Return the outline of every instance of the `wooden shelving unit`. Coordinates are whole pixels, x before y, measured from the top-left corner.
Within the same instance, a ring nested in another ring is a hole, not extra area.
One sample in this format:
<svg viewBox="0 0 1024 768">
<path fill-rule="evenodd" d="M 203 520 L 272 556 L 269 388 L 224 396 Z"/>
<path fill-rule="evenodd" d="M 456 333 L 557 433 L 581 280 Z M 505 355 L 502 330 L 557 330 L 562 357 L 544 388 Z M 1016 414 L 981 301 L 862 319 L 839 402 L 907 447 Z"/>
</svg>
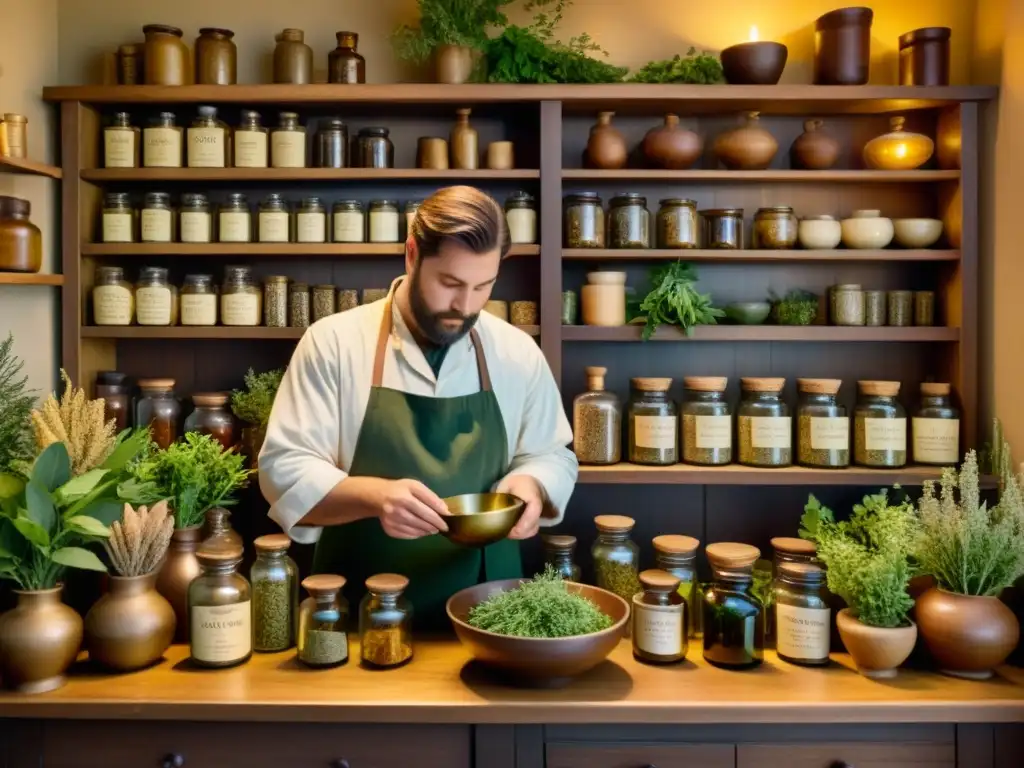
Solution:
<svg viewBox="0 0 1024 768">
<path fill-rule="evenodd" d="M 562 260 L 595 261 L 673 261 L 729 263 L 733 262 L 798 263 L 825 263 L 840 264 L 858 262 L 938 262 L 959 261 L 961 252 L 951 249 L 900 249 L 864 250 L 848 249 L 822 250 L 762 250 L 668 249 L 575 249 L 563 248 Z"/>
<path fill-rule="evenodd" d="M 526 180 L 539 178 L 539 171 L 527 169 L 499 170 L 441 170 L 410 168 L 376 169 L 355 168 L 96 168 L 81 170 L 82 180 L 96 182 L 136 182 L 141 183 L 171 181 L 244 183 L 249 182 L 381 181 L 447 181 L 457 183 L 475 183 L 500 180 Z"/>
<path fill-rule="evenodd" d="M 51 274 L 23 273 L 0 272 L 0 285 L 49 286 L 60 286 L 64 285 L 64 276 Z"/>
<path fill-rule="evenodd" d="M 719 170 L 687 170 L 683 171 L 640 169 L 605 170 L 583 169 L 567 169 L 562 171 L 562 178 L 566 180 L 611 181 L 629 181 L 633 182 L 654 181 L 674 182 L 785 183 L 801 182 L 814 183 L 927 183 L 941 181 L 954 181 L 960 179 L 960 170 L 881 171 L 873 170 L 838 170 L 816 171 L 790 170 L 737 171 Z"/>
<path fill-rule="evenodd" d="M 121 326 L 84 326 L 81 330 L 82 338 L 97 339 L 143 339 L 147 340 L 170 339 L 197 340 L 296 340 L 302 337 L 306 329 L 302 328 L 234 327 L 223 326 L 195 327 L 177 326 L 169 327 Z M 539 326 L 533 325 L 517 326 L 530 336 L 539 336 Z"/>
<path fill-rule="evenodd" d="M 938 327 L 883 327 L 794 326 L 756 325 L 752 326 L 715 325 L 696 327 L 692 336 L 688 336 L 676 327 L 660 327 L 649 341 L 766 342 L 955 342 L 960 340 L 960 330 L 956 328 Z M 562 326 L 562 340 L 582 342 L 641 342 L 642 324 L 619 327 Z"/>
<path fill-rule="evenodd" d="M 265 256 L 312 257 L 316 256 L 335 257 L 395 257 L 405 255 L 405 243 L 361 243 L 357 244 L 341 243 L 219 243 L 203 244 L 181 243 L 88 243 L 81 246 L 82 256 L 98 257 L 202 256 L 207 257 Z M 512 246 L 508 257 L 537 257 L 540 252 L 539 245 Z"/>
<path fill-rule="evenodd" d="M 581 466 L 578 483 L 592 485 L 622 484 L 653 485 L 728 485 L 815 486 L 866 486 L 919 485 L 928 480 L 939 481 L 943 469 L 937 467 L 913 466 L 893 470 L 856 467 L 838 470 L 795 467 L 762 469 L 734 464 L 718 467 L 700 467 L 687 465 L 649 466 L 624 463 L 604 466 Z M 983 484 L 987 487 L 994 487 L 996 478 L 984 477 Z"/>
<path fill-rule="evenodd" d="M 55 179 L 62 179 L 62 168 L 24 158 L 17 158 L 0 156 L 0 172 L 29 175 L 42 176 Z"/>
</svg>

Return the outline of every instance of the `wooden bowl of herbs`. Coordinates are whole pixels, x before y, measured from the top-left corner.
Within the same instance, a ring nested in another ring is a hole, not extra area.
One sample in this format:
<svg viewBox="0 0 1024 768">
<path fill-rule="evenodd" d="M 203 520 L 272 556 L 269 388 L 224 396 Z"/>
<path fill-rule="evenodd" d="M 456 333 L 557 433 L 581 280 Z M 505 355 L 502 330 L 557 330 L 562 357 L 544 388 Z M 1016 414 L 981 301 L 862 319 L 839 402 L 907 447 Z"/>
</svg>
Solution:
<svg viewBox="0 0 1024 768">
<path fill-rule="evenodd" d="M 462 590 L 448 600 L 446 609 L 457 636 L 476 661 L 502 674 L 504 678 L 519 684 L 560 684 L 600 664 L 619 643 L 629 616 L 629 606 L 621 597 L 597 587 L 563 580 L 550 568 L 533 579 L 514 579 L 485 583 Z"/>
</svg>

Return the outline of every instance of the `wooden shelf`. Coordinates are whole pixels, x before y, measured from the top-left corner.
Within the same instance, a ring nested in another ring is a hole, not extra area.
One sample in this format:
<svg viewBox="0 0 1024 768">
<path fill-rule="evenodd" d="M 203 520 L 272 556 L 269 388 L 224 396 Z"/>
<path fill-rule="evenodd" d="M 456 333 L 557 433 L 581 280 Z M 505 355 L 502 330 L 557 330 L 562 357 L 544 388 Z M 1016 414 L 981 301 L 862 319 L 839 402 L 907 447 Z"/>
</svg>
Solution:
<svg viewBox="0 0 1024 768">
<path fill-rule="evenodd" d="M 804 250 L 738 250 L 704 249 L 562 249 L 562 260 L 601 261 L 633 261 L 678 260 L 697 262 L 783 262 L 790 263 L 813 262 L 934 262 L 959 261 L 961 256 L 960 250 L 926 249 L 890 249 L 874 250 L 862 249 Z"/>
<path fill-rule="evenodd" d="M 232 257 L 237 256 L 289 256 L 293 257 L 316 256 L 351 257 L 378 256 L 402 256 L 405 252 L 405 243 L 174 243 L 91 243 L 81 245 L 82 256 L 127 257 L 182 256 Z M 538 245 L 518 245 L 512 247 L 508 256 L 538 256 L 540 251 Z"/>
<path fill-rule="evenodd" d="M 266 327 L 188 326 L 151 327 L 147 326 L 82 326 L 81 331 L 81 338 L 108 339 L 169 339 L 192 340 L 295 340 L 301 338 L 306 328 L 270 328 Z M 540 326 L 532 326 L 518 326 L 530 336 L 540 336 Z"/>
<path fill-rule="evenodd" d="M 54 166 L 24 158 L 4 157 L 0 155 L 0 172 L 4 172 L 16 174 L 33 175 L 42 176 L 57 179 L 62 179 L 62 169 Z"/>
<path fill-rule="evenodd" d="M 16 273 L 6 272 L 0 272 L 0 285 L 21 285 L 44 286 L 62 286 L 64 283 L 64 276 L 59 274 Z"/>
<path fill-rule="evenodd" d="M 848 170 L 811 171 L 780 169 L 749 171 L 710 170 L 689 170 L 685 171 L 638 169 L 598 170 L 590 169 L 564 169 L 561 176 L 566 180 L 608 181 L 663 182 L 678 184 L 686 182 L 748 182 L 883 183 L 908 182 L 927 183 L 941 181 L 959 180 L 961 174 L 960 170 L 924 170 L 904 171 Z"/>
<path fill-rule="evenodd" d="M 261 181 L 399 181 L 459 180 L 468 183 L 490 180 L 520 180 L 539 179 L 539 169 L 491 170 L 487 169 L 470 171 L 453 169 L 439 170 L 412 168 L 379 169 L 367 168 L 97 168 L 81 170 L 82 180 L 97 182 L 214 181 L 236 182 Z"/>
<path fill-rule="evenodd" d="M 737 341 L 756 342 L 767 341 L 790 342 L 958 342 L 960 337 L 960 328 L 934 327 L 855 327 L 833 326 L 780 326 L 709 325 L 695 327 L 693 337 L 688 337 L 677 327 L 661 327 L 650 341 Z M 619 327 L 562 326 L 562 341 L 599 342 L 640 342 L 643 325 L 628 325 Z"/>
</svg>

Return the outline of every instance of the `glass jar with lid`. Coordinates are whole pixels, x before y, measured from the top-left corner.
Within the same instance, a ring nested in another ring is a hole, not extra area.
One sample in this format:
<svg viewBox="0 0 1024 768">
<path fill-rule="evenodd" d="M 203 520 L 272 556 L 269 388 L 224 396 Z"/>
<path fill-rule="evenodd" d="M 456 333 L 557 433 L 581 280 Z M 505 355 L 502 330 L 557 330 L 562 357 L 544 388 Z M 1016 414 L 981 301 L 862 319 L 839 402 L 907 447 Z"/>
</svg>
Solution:
<svg viewBox="0 0 1024 768">
<path fill-rule="evenodd" d="M 573 403 L 573 449 L 580 463 L 598 465 L 617 464 L 621 458 L 622 430 L 622 403 L 616 394 L 605 389 L 605 376 L 608 368 L 592 366 L 585 369 L 587 380 L 587 391 L 575 396 Z"/>
<path fill-rule="evenodd" d="M 672 382 L 672 378 L 632 378 L 631 383 L 631 395 L 628 409 L 629 417 L 628 437 L 629 461 L 638 464 L 663 465 L 675 464 L 678 460 L 678 424 L 676 404 L 670 399 L 668 392 Z"/>
<path fill-rule="evenodd" d="M 182 167 L 183 147 L 183 129 L 176 125 L 176 115 L 172 112 L 160 112 L 142 132 L 143 152 L 143 167 L 159 167 L 178 168 Z"/>
<path fill-rule="evenodd" d="M 288 305 L 288 326 L 303 328 L 310 326 L 310 293 L 308 284 L 300 282 L 294 282 L 289 286 Z"/>
<path fill-rule="evenodd" d="M 219 242 L 235 242 L 239 243 L 252 242 L 252 225 L 250 208 L 246 196 L 241 193 L 230 193 L 226 203 L 221 206 L 218 213 Z"/>
<path fill-rule="evenodd" d="M 253 650 L 260 652 L 276 652 L 285 650 L 294 646 L 297 618 L 299 574 L 297 564 L 287 555 L 291 540 L 285 533 L 260 536 L 254 540 L 256 559 L 250 571 L 250 579 L 252 590 L 253 628 Z"/>
<path fill-rule="evenodd" d="M 536 199 L 531 195 L 523 191 L 517 191 L 505 200 L 505 212 L 511 244 L 535 244 L 537 240 L 538 217 Z"/>
<path fill-rule="evenodd" d="M 367 591 L 360 604 L 359 628 L 361 644 L 361 657 L 363 662 L 372 667 L 383 668 L 393 668 L 408 662 L 413 656 L 412 621 L 412 604 L 402 595 L 410 582 L 406 576 L 387 573 L 372 576 L 365 581 Z"/>
<path fill-rule="evenodd" d="M 866 306 L 865 293 L 860 284 L 842 284 L 834 287 L 831 295 L 833 324 L 841 326 L 864 326 L 866 321 Z"/>
<path fill-rule="evenodd" d="M 200 575 L 191 582 L 188 589 L 190 648 L 190 660 L 198 666 L 216 668 L 232 667 L 245 662 L 251 657 L 253 641 L 251 585 L 237 570 L 242 558 L 242 550 L 200 547 L 196 554 L 200 568 Z"/>
<path fill-rule="evenodd" d="M 278 126 L 271 131 L 270 138 L 271 150 L 270 148 L 271 166 L 275 168 L 301 168 L 306 166 L 306 128 L 299 123 L 298 114 L 293 112 L 280 112 Z"/>
<path fill-rule="evenodd" d="M 290 238 L 290 217 L 287 204 L 281 195 L 277 193 L 271 193 L 264 198 L 259 207 L 258 222 L 258 242 L 288 243 Z"/>
<path fill-rule="evenodd" d="M 152 192 L 145 195 L 143 207 L 140 212 L 140 241 L 146 243 L 170 243 L 174 240 L 173 223 L 173 215 L 169 193 L 159 192 Z"/>
<path fill-rule="evenodd" d="M 233 143 L 234 151 L 234 166 L 249 168 L 266 168 L 268 164 L 268 131 L 261 123 L 261 116 L 258 112 L 251 110 L 242 110 L 239 125 L 235 130 Z"/>
<path fill-rule="evenodd" d="M 399 211 L 397 202 L 390 200 L 376 200 L 370 202 L 368 216 L 368 241 L 372 243 L 395 243 L 400 242 L 400 222 Z"/>
<path fill-rule="evenodd" d="M 698 215 L 695 201 L 689 199 L 675 198 L 669 198 L 660 200 L 658 213 L 656 219 L 656 244 L 658 248 L 671 249 L 689 249 L 698 247 Z"/>
<path fill-rule="evenodd" d="M 194 410 L 185 420 L 185 432 L 192 432 L 208 435 L 215 439 L 227 451 L 237 444 L 235 422 L 228 408 L 230 396 L 227 392 L 211 392 L 209 393 L 197 393 L 192 396 Z"/>
<path fill-rule="evenodd" d="M 655 552 L 655 564 L 657 568 L 669 573 L 678 579 L 679 583 L 677 590 L 679 595 L 685 602 L 685 620 L 687 637 L 696 637 L 698 633 L 698 613 L 700 609 L 699 586 L 695 563 L 696 553 L 700 543 L 698 539 L 689 536 L 677 535 L 658 535 L 652 542 Z"/>
<path fill-rule="evenodd" d="M 631 601 L 633 654 L 635 658 L 646 663 L 663 664 L 677 663 L 685 659 L 688 648 L 688 637 L 686 623 L 686 603 L 678 591 L 680 584 L 678 577 L 663 570 L 651 569 L 638 574 L 643 591 L 634 595 Z"/>
<path fill-rule="evenodd" d="M 824 468 L 844 468 L 849 466 L 849 420 L 846 408 L 836 400 L 842 381 L 835 379 L 802 379 L 797 380 L 799 393 L 797 408 L 797 462 L 802 466 Z"/>
<path fill-rule="evenodd" d="M 738 451 L 739 464 L 757 467 L 781 467 L 790 466 L 792 462 L 792 426 L 789 408 L 782 399 L 782 392 L 785 382 L 783 378 L 752 378 L 741 378 L 742 397 L 737 417 Z"/>
<path fill-rule="evenodd" d="M 706 552 L 713 574 L 713 580 L 702 597 L 703 658 L 714 666 L 736 669 L 750 668 L 762 664 L 764 649 L 764 607 L 752 592 L 754 563 L 761 555 L 756 547 L 738 543 L 724 542 L 708 545 Z"/>
<path fill-rule="evenodd" d="M 326 284 L 314 286 L 312 290 L 312 314 L 311 321 L 314 323 L 337 312 L 336 299 L 336 290 L 334 286 Z"/>
<path fill-rule="evenodd" d="M 96 326 L 127 326 L 132 324 L 135 316 L 135 299 L 133 285 L 125 279 L 122 267 L 106 266 L 97 267 L 96 283 L 92 290 L 93 321 Z"/>
<path fill-rule="evenodd" d="M 126 375 L 122 373 L 113 371 L 102 371 L 97 374 L 94 389 L 96 398 L 103 398 L 104 408 L 104 423 L 114 419 L 115 425 L 115 434 L 119 433 L 129 427 L 131 418 L 129 388 L 126 382 Z"/>
<path fill-rule="evenodd" d="M 811 666 L 823 666 L 828 664 L 831 641 L 831 612 L 829 594 L 825 585 L 825 571 L 818 565 L 807 563 L 784 563 L 779 567 L 773 590 L 775 637 L 776 652 L 780 659 L 793 664 Z"/>
<path fill-rule="evenodd" d="M 188 193 L 182 195 L 179 216 L 179 236 L 182 243 L 211 243 L 213 230 L 211 209 L 206 196 L 202 194 Z"/>
<path fill-rule="evenodd" d="M 333 241 L 337 243 L 355 243 L 364 242 L 366 237 L 365 216 L 362 204 L 357 200 L 342 200 L 335 203 L 332 210 L 333 230 Z"/>
<path fill-rule="evenodd" d="M 116 193 L 105 193 L 101 219 L 102 241 L 106 243 L 129 243 L 134 242 L 134 214 L 129 194 L 120 192 Z"/>
<path fill-rule="evenodd" d="M 137 324 L 144 326 L 171 326 L 177 324 L 178 310 L 178 289 L 169 283 L 167 267 L 145 267 L 140 270 L 140 274 L 135 293 Z"/>
<path fill-rule="evenodd" d="M 181 324 L 185 326 L 213 326 L 217 325 L 218 305 L 217 291 L 212 274 L 192 274 L 185 276 L 183 286 L 180 293 L 180 308 L 179 313 Z"/>
<path fill-rule="evenodd" d="M 636 522 L 633 518 L 620 515 L 598 515 L 594 520 L 598 533 L 597 538 L 591 549 L 591 553 L 597 587 L 613 592 L 630 604 L 634 595 L 641 590 L 638 579 L 639 565 L 639 549 L 629 536 Z"/>
<path fill-rule="evenodd" d="M 562 579 L 575 582 L 580 582 L 581 576 L 581 570 L 574 560 L 574 554 L 577 542 L 576 537 L 569 535 L 548 534 L 542 536 L 544 559 L 546 565 L 550 565 Z"/>
<path fill-rule="evenodd" d="M 760 559 L 754 565 L 755 591 L 761 599 L 765 609 L 765 625 L 766 645 L 771 648 L 775 643 L 775 632 L 774 590 L 781 565 L 790 563 L 817 564 L 816 547 L 815 542 L 795 537 L 776 537 L 771 539 L 773 557 L 771 563 Z M 762 579 L 767 583 L 764 589 L 760 589 Z"/>
<path fill-rule="evenodd" d="M 303 199 L 296 215 L 296 242 L 303 243 L 323 243 L 327 241 L 326 210 L 320 197 L 308 197 Z"/>
<path fill-rule="evenodd" d="M 221 322 L 227 326 L 259 326 L 262 318 L 262 292 L 252 275 L 251 267 L 246 266 L 227 266 L 225 270 L 225 275 L 220 298 Z"/>
<path fill-rule="evenodd" d="M 583 192 L 565 196 L 565 247 L 573 249 L 605 248 L 605 224 L 602 200 L 596 192 Z"/>
<path fill-rule="evenodd" d="M 423 200 L 411 200 L 406 202 L 404 210 L 405 220 L 405 227 L 406 237 L 412 236 L 413 232 L 414 223 L 419 209 L 422 204 Z"/>
<path fill-rule="evenodd" d="M 788 206 L 775 206 L 773 207 L 759 208 L 755 213 L 753 222 L 752 245 L 753 249 L 764 249 L 787 250 L 794 248 L 797 242 L 799 224 L 792 207 Z"/>
<path fill-rule="evenodd" d="M 288 321 L 288 289 L 289 279 L 285 276 L 274 275 L 264 278 L 264 324 L 268 327 L 275 327 L 280 328 L 287 327 Z"/>
<path fill-rule="evenodd" d="M 178 439 L 181 413 L 181 406 L 174 393 L 175 379 L 139 379 L 140 395 L 135 402 L 135 418 L 134 422 L 137 427 L 148 427 L 153 441 L 161 450 L 165 450 Z"/>
<path fill-rule="evenodd" d="M 319 125 L 315 135 L 315 162 L 317 167 L 332 168 L 343 168 L 348 167 L 349 136 L 346 124 L 341 119 L 329 119 Z"/>
<path fill-rule="evenodd" d="M 959 444 L 960 425 L 959 412 L 954 406 L 951 399 L 951 385 L 947 383 L 925 382 L 920 385 L 920 404 L 912 419 L 912 433 L 913 459 L 915 463 L 940 466 L 954 466 L 960 461 Z"/>
<path fill-rule="evenodd" d="M 389 129 L 382 127 L 368 127 L 360 130 L 357 137 L 357 155 L 358 167 L 383 169 L 394 167 L 394 146 L 389 136 Z"/>
<path fill-rule="evenodd" d="M 854 414 L 854 461 L 857 465 L 880 468 L 900 468 L 906 465 L 907 451 L 907 423 L 905 410 L 898 400 L 900 381 L 858 381 L 858 396 Z"/>
<path fill-rule="evenodd" d="M 349 644 L 347 630 L 349 604 L 341 593 L 346 581 L 344 577 L 331 574 L 317 574 L 308 577 L 302 581 L 302 586 L 309 595 L 299 607 L 297 642 L 297 657 L 305 665 L 315 668 L 325 668 L 337 666 L 346 662 L 349 656 Z"/>
<path fill-rule="evenodd" d="M 103 134 L 104 144 L 104 168 L 134 168 L 139 166 L 139 129 L 131 124 L 130 114 L 126 112 L 116 112 L 110 125 L 104 128 Z"/>
<path fill-rule="evenodd" d="M 702 466 L 717 466 L 729 464 L 732 460 L 732 445 L 733 421 L 732 410 L 725 393 L 728 381 L 726 377 L 689 376 L 684 378 L 684 398 L 680 409 L 682 462 Z"/>
<path fill-rule="evenodd" d="M 646 197 L 636 193 L 623 193 L 613 197 L 609 203 L 608 219 L 608 240 L 611 248 L 650 248 L 650 213 L 647 208 Z"/>
<path fill-rule="evenodd" d="M 710 249 L 728 249 L 735 250 L 744 248 L 743 209 L 729 208 L 722 209 L 707 209 L 698 212 L 702 218 L 703 248 Z"/>
<path fill-rule="evenodd" d="M 217 118 L 217 108 L 210 106 L 199 106 L 197 116 L 187 130 L 187 165 L 191 168 L 226 168 L 227 152 L 227 139 L 225 127 Z"/>
</svg>

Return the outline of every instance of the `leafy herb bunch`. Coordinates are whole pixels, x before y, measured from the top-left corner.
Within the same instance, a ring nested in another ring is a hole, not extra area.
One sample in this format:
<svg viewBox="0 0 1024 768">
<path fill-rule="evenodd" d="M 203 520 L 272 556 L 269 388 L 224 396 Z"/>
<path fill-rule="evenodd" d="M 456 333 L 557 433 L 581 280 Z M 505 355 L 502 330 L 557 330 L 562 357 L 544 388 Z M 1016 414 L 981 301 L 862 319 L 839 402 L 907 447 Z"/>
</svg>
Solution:
<svg viewBox="0 0 1024 768">
<path fill-rule="evenodd" d="M 256 374 L 251 367 L 244 377 L 245 390 L 235 390 L 231 397 L 231 407 L 234 414 L 244 422 L 260 429 L 266 429 L 270 416 L 274 400 L 284 375 L 284 368 Z"/>
<path fill-rule="evenodd" d="M 633 76 L 629 78 L 631 82 L 642 83 L 705 84 L 723 83 L 725 79 L 722 66 L 717 56 L 707 52 L 698 53 L 692 46 L 685 57 L 677 55 L 670 59 L 651 61 L 638 70 Z"/>
<path fill-rule="evenodd" d="M 642 301 L 639 307 L 640 313 L 646 315 L 646 323 L 642 336 L 646 342 L 662 323 L 680 326 L 688 336 L 692 336 L 694 326 L 716 324 L 717 319 L 724 316 L 724 311 L 713 307 L 710 295 L 699 293 L 695 288 L 697 277 L 696 270 L 691 264 L 679 261 L 651 271 L 651 290 Z"/>
<path fill-rule="evenodd" d="M 515 0 L 418 0 L 420 18 L 418 26 L 400 25 L 393 34 L 392 41 L 399 56 L 403 59 L 419 63 L 427 61 L 437 47 L 445 45 L 465 46 L 477 50 L 483 50 L 488 42 L 488 31 L 490 27 L 504 27 L 509 21 L 502 9 Z"/>
<path fill-rule="evenodd" d="M 806 326 L 812 324 L 818 312 L 818 296 L 811 292 L 799 289 L 793 289 L 781 298 L 772 296 L 772 314 L 777 324 L 782 325 Z"/>
<path fill-rule="evenodd" d="M 13 352 L 13 333 L 9 335 L 0 345 L 0 473 L 15 473 L 32 458 L 32 434 L 30 426 L 30 416 L 35 400 L 33 393 L 27 386 L 27 376 L 22 375 L 24 363 Z"/>
</svg>

